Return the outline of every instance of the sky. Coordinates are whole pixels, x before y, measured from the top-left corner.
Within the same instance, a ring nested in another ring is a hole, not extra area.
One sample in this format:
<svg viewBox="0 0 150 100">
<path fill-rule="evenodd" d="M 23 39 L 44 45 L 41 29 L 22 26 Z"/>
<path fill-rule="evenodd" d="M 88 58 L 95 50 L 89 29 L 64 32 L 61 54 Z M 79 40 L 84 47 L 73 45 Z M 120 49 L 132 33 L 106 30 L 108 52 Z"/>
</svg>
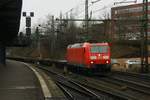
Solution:
<svg viewBox="0 0 150 100">
<path fill-rule="evenodd" d="M 53 16 L 58 17 L 61 11 L 64 14 L 69 11 L 70 11 L 70 9 L 74 8 L 74 13 L 79 12 L 83 12 L 84 8 L 84 4 L 85 0 L 23 0 L 23 6 L 22 11 L 23 11 L 27 12 L 27 16 L 30 12 L 34 12 L 35 14 L 35 15 L 32 19 L 32 25 L 33 25 L 40 22 L 41 20 L 41 22 L 45 19 L 48 14 L 55 15 Z M 99 13 L 103 13 L 107 10 L 102 8 L 108 7 L 109 8 L 113 6 L 114 1 L 124 1 L 122 0 L 102 0 L 98 2 L 93 5 L 89 8 L 89 12 L 92 11 L 94 12 L 95 10 L 95 13 L 93 13 L 94 18 L 96 15 L 97 17 L 97 12 Z M 25 26 L 25 19 L 23 16 L 21 19 L 21 23 L 20 30 L 23 30 Z M 76 15 L 78 15 L 77 18 L 83 17 L 85 15 L 77 13 L 79 14 Z M 95 0 L 89 0 L 89 3 L 90 5 L 92 1 L 97 1 Z M 133 0 L 125 0 L 128 1 L 135 1 Z M 142 0 L 136 0 L 139 2 Z M 99 9 L 103 9 L 101 10 L 99 11 Z M 98 11 L 96 11 L 97 9 Z"/>
</svg>

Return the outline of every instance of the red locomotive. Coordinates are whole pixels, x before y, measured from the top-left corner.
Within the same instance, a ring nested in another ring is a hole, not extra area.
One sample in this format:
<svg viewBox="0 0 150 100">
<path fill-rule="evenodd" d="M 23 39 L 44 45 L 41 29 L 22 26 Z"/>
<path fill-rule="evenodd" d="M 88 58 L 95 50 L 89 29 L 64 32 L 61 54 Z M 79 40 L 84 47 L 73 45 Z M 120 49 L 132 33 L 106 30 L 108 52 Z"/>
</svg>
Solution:
<svg viewBox="0 0 150 100">
<path fill-rule="evenodd" d="M 110 45 L 107 43 L 76 43 L 78 44 L 69 45 L 67 49 L 67 60 L 68 64 L 73 65 L 75 65 L 79 67 L 79 68 L 83 67 L 81 68 L 86 69 L 96 72 L 100 72 L 101 71 L 103 72 L 110 71 L 111 68 L 110 63 L 111 65 L 110 49 Z"/>
</svg>

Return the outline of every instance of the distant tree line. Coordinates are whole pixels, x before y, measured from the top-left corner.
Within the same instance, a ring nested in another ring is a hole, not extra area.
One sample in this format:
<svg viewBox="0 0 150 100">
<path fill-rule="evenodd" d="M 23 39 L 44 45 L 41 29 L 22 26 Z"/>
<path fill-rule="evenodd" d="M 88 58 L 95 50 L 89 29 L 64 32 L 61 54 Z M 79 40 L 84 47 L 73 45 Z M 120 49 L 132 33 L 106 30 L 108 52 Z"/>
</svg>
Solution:
<svg viewBox="0 0 150 100">
<path fill-rule="evenodd" d="M 59 52 L 62 52 L 65 53 L 67 46 L 70 44 L 85 42 L 107 42 L 111 40 L 109 35 L 110 35 L 109 29 L 111 24 L 110 23 L 112 22 L 105 21 L 98 23 L 100 22 L 89 22 L 89 26 L 88 33 L 87 35 L 85 28 L 80 25 L 76 25 L 78 24 L 74 21 L 56 21 L 53 17 L 52 19 L 52 15 L 48 15 L 45 22 L 39 24 L 34 26 L 32 30 L 33 30 L 32 35 L 32 47 L 37 47 L 38 46 L 38 42 L 41 42 L 41 45 L 45 45 L 45 46 L 48 50 L 50 53 L 49 52 L 49 57 L 54 57 L 54 58 L 59 55 L 57 54 L 61 55 L 61 53 L 59 54 Z M 84 25 L 84 22 L 83 23 Z"/>
</svg>

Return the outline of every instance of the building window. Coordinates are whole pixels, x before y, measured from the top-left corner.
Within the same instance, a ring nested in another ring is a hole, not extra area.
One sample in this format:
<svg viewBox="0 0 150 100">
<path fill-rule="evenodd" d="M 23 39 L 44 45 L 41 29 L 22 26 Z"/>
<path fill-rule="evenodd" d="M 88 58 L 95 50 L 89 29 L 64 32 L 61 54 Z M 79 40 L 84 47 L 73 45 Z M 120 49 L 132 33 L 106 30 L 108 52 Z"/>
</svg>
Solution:
<svg viewBox="0 0 150 100">
<path fill-rule="evenodd" d="M 135 7 L 133 8 L 129 8 L 129 12 L 132 13 L 138 12 L 142 12 L 142 9 L 144 8 L 140 7 Z"/>
<path fill-rule="evenodd" d="M 116 14 L 118 14 L 116 9 L 114 12 Z"/>
</svg>

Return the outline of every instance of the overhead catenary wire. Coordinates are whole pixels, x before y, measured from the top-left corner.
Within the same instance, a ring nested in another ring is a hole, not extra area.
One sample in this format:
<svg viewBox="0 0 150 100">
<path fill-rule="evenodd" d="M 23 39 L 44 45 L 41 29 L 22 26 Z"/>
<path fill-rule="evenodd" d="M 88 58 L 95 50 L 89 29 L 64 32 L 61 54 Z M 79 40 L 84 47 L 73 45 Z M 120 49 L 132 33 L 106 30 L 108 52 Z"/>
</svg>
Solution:
<svg viewBox="0 0 150 100">
<path fill-rule="evenodd" d="M 92 14 L 94 14 L 101 11 L 105 11 L 104 10 L 109 8 L 113 6 L 113 4 L 111 3 L 107 4 L 109 5 L 104 5 L 102 8 L 92 11 Z M 78 18 L 81 17 L 81 13 L 79 13 L 78 17 L 77 15 Z M 92 5 L 89 5 L 90 8 Z M 79 15 L 80 15 L 80 16 L 79 17 Z"/>
<path fill-rule="evenodd" d="M 88 8 L 92 7 L 92 6 L 99 1 L 100 1 L 102 0 L 98 0 L 97 2 L 95 1 L 96 2 L 91 2 L 90 6 L 89 4 L 88 7 Z M 83 13 L 84 13 L 85 10 L 83 10 L 80 12 L 79 13 L 77 16 L 78 16 Z"/>
<path fill-rule="evenodd" d="M 83 6 L 85 5 L 83 1 L 84 1 L 86 0 L 84 0 L 78 4 L 76 7 L 72 8 L 68 11 L 65 13 L 63 14 L 66 14 L 62 16 L 65 16 L 72 15 L 76 18 L 80 18 L 86 16 L 84 15 L 85 13 L 84 14 L 85 10 Z M 107 9 L 108 9 L 116 5 L 115 2 L 115 0 L 114 1 L 113 3 L 108 3 L 110 4 L 105 5 L 102 7 L 93 11 L 91 11 L 92 13 L 92 15 L 96 15 L 96 14 L 106 10 Z M 88 6 L 89 9 L 95 5 L 93 4 L 95 4 L 100 1 L 104 1 L 102 0 L 98 0 L 92 1 L 94 0 L 89 0 L 89 2 L 91 2 Z M 124 0 L 120 1 L 120 3 L 124 3 L 124 2 L 128 3 L 132 3 L 132 2 L 136 3 L 138 1 L 136 0 L 129 0 L 131 1 L 127 0 Z"/>
<path fill-rule="evenodd" d="M 72 8 L 66 12 L 61 15 L 65 16 L 67 14 L 71 13 L 73 10 L 78 8 L 80 6 L 85 4 L 82 2 L 81 2 L 77 4 L 78 5 Z"/>
<path fill-rule="evenodd" d="M 127 1 L 129 0 L 123 0 L 119 2 L 115 2 L 114 5 L 125 3 L 137 3 L 137 0 L 133 0 Z"/>
<path fill-rule="evenodd" d="M 64 12 L 65 15 L 63 16 L 70 14 L 68 13 L 72 14 L 77 17 L 78 16 L 84 13 L 85 11 L 84 7 L 81 8 L 81 7 L 82 6 L 86 4 L 82 2 L 83 3 L 79 3 L 76 7 L 72 8 L 68 11 L 65 13 Z M 95 0 L 97 1 L 90 0 L 91 3 L 88 5 L 88 8 L 92 7 L 93 5 L 100 1 L 103 1 L 101 0 Z M 79 12 L 71 13 L 74 11 L 78 9 L 80 8 L 82 9 L 82 8 L 84 9 Z M 76 13 L 76 14 L 75 15 L 75 13 Z"/>
</svg>

